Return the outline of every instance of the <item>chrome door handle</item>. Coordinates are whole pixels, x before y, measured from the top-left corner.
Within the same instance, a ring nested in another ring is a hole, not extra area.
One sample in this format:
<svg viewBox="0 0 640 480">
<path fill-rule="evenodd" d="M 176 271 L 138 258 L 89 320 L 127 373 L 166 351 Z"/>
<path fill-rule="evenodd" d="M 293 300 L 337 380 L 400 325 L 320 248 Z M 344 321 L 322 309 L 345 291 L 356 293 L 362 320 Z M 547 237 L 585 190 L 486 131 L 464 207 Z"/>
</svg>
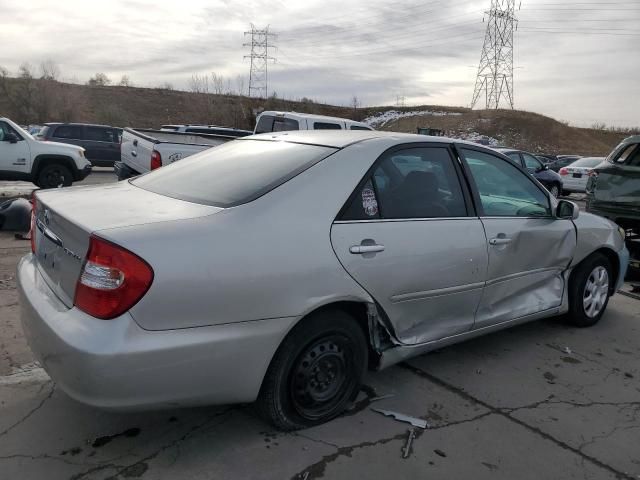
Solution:
<svg viewBox="0 0 640 480">
<path fill-rule="evenodd" d="M 137 157 L 137 152 L 135 151 L 131 151 L 131 155 L 134 157 Z"/>
<path fill-rule="evenodd" d="M 508 244 L 512 242 L 512 239 L 510 238 L 494 238 L 489 240 L 490 245 L 503 245 Z"/>
<path fill-rule="evenodd" d="M 373 245 L 355 245 L 350 247 L 349 251 L 353 254 L 360 254 L 380 252 L 384 251 L 385 248 L 384 245 L 379 245 L 375 244 Z"/>
</svg>

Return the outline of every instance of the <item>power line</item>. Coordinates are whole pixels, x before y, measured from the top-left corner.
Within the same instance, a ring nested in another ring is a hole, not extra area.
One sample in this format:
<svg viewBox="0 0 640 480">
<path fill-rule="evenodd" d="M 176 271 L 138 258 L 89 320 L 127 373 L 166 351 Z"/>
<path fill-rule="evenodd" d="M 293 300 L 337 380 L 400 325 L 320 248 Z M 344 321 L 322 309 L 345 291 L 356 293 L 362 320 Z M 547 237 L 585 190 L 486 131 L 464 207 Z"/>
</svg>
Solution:
<svg viewBox="0 0 640 480">
<path fill-rule="evenodd" d="M 243 47 L 251 47 L 250 54 L 243 57 L 250 58 L 249 96 L 256 96 L 259 98 L 266 98 L 268 95 L 268 63 L 271 61 L 275 62 L 277 58 L 270 56 L 270 49 L 277 48 L 269 42 L 271 38 L 275 38 L 275 34 L 269 31 L 269 26 L 263 29 L 257 29 L 251 23 L 251 30 L 244 33 L 245 37 L 250 34 L 251 38 L 250 43 L 244 43 Z"/>
<path fill-rule="evenodd" d="M 471 108 L 475 107 L 482 93 L 485 97 L 485 109 L 498 109 L 502 100 L 506 102 L 510 108 L 514 109 L 513 74 L 513 46 L 514 26 L 517 21 L 515 17 L 515 0 L 492 0 L 490 10 L 485 13 L 489 16 L 473 95 L 471 104 Z"/>
</svg>

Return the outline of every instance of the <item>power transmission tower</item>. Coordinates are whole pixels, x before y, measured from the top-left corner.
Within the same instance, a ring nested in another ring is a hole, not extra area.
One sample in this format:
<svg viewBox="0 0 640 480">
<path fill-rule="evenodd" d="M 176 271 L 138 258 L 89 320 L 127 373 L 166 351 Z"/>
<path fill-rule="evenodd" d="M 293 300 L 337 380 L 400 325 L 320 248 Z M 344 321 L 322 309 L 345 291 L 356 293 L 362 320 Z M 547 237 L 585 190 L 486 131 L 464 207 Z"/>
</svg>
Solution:
<svg viewBox="0 0 640 480">
<path fill-rule="evenodd" d="M 406 105 L 406 97 L 403 95 L 397 95 L 396 100 L 396 106 L 399 107 L 405 107 Z"/>
<path fill-rule="evenodd" d="M 473 109 L 484 94 L 486 109 L 499 109 L 501 101 L 507 104 L 509 108 L 514 109 L 513 72 L 514 27 L 517 27 L 517 20 L 515 16 L 515 0 L 491 0 L 491 7 L 489 11 L 484 13 L 489 16 L 471 105 Z"/>
<path fill-rule="evenodd" d="M 251 48 L 250 54 L 243 57 L 250 58 L 249 96 L 254 96 L 260 98 L 267 98 L 268 94 L 268 63 L 271 61 L 275 62 L 276 58 L 270 55 L 271 49 L 276 48 L 270 41 L 277 36 L 269 31 L 269 27 L 262 29 L 258 29 L 251 23 L 251 31 L 244 32 L 244 36 L 251 35 L 251 41 L 242 45 Z"/>
</svg>

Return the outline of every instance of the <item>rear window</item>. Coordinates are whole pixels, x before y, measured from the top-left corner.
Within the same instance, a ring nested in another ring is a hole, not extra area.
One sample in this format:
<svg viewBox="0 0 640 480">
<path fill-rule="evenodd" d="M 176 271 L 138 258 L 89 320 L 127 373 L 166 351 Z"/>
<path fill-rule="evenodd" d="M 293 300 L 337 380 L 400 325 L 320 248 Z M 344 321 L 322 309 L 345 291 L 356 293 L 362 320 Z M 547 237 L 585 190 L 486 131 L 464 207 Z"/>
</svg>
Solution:
<svg viewBox="0 0 640 480">
<path fill-rule="evenodd" d="M 191 202 L 222 207 L 229 207 L 249 202 L 265 194 L 294 177 L 337 150 L 329 147 L 282 142 L 251 140 L 236 140 L 200 153 L 154 171 L 131 181 L 135 186 L 163 195 Z"/>
<path fill-rule="evenodd" d="M 362 130 L 371 131 L 372 129 L 368 127 L 364 126 L 355 125 L 351 125 L 350 128 L 352 130 Z"/>
</svg>

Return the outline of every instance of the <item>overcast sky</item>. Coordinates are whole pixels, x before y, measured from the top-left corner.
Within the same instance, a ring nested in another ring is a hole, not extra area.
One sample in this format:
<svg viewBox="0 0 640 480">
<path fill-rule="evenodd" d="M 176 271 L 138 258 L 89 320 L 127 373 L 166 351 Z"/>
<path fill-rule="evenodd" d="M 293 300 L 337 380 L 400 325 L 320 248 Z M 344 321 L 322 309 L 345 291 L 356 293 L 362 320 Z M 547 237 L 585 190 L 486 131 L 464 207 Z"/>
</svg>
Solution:
<svg viewBox="0 0 640 480">
<path fill-rule="evenodd" d="M 185 90 L 192 75 L 215 72 L 231 79 L 235 88 L 238 75 L 248 78 L 249 62 L 242 57 L 248 52 L 243 34 L 252 21 L 258 28 L 268 25 L 277 35 L 276 63 L 269 66 L 269 91 L 286 98 L 306 97 L 346 106 L 355 94 L 364 105 L 394 105 L 399 94 L 405 96 L 407 105 L 427 104 L 469 106 L 484 36 L 483 12 L 490 6 L 490 0 L 368 0 L 242 1 L 218 0 L 114 0 L 110 1 L 68 0 L 53 2 L 45 0 L 0 0 L 0 65 L 15 73 L 23 61 L 36 66 L 48 58 L 59 64 L 63 78 L 83 82 L 96 72 L 104 72 L 114 81 L 126 74 L 136 86 L 157 86 L 166 82 Z M 640 126 L 640 0 L 522 0 L 514 55 L 515 108 L 546 114 L 584 127 L 598 121 L 620 126 Z"/>
</svg>

